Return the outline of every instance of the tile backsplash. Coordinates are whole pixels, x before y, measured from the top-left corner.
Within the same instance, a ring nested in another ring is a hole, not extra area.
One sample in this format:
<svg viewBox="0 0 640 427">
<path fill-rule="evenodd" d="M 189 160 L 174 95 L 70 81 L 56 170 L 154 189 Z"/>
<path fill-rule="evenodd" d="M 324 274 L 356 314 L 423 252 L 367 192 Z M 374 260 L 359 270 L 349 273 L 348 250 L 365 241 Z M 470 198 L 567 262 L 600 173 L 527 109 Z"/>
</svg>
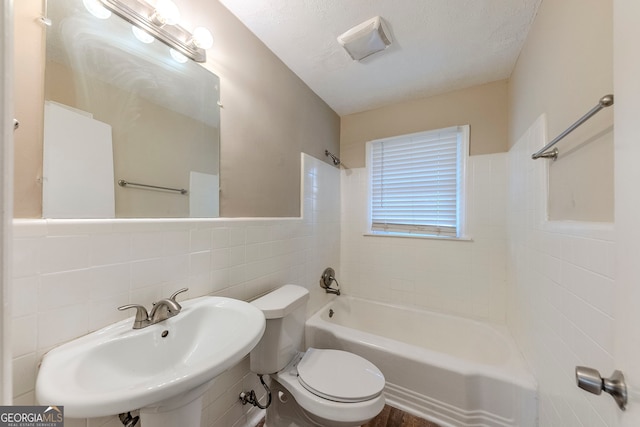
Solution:
<svg viewBox="0 0 640 427">
<path fill-rule="evenodd" d="M 182 299 L 206 295 L 218 295 L 250 300 L 285 283 L 295 283 L 310 288 L 309 312 L 314 312 L 330 298 L 319 290 L 318 279 L 326 266 L 339 269 L 340 206 L 338 169 L 304 154 L 302 160 L 303 214 L 301 218 L 246 219 L 86 220 L 14 220 L 13 288 L 12 292 L 14 390 L 15 404 L 33 404 L 37 366 L 43 354 L 55 346 L 132 315 L 115 309 L 121 305 L 137 302 L 146 306 L 182 287 L 190 288 Z M 202 426 L 244 425 L 254 412 L 239 404 L 238 395 L 242 389 L 260 388 L 255 376 L 248 371 L 248 360 L 244 361 L 217 379 L 205 398 Z M 68 426 L 121 426 L 115 417 L 86 420 L 66 420 Z"/>
</svg>

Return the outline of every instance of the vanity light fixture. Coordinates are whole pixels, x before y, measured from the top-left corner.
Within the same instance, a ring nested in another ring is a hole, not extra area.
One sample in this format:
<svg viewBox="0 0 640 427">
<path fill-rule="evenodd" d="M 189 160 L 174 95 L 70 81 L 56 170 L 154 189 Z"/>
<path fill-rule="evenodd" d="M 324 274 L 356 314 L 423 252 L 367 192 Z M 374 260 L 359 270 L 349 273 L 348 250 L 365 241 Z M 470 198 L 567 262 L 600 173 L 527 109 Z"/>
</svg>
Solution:
<svg viewBox="0 0 640 427">
<path fill-rule="evenodd" d="M 195 46 L 204 49 L 210 49 L 213 45 L 213 37 L 209 30 L 203 27 L 196 27 L 193 32 L 193 36 L 190 42 Z"/>
<path fill-rule="evenodd" d="M 154 11 L 150 18 L 155 24 L 159 26 L 170 25 L 177 25 L 180 18 L 180 12 L 177 6 L 173 1 L 169 0 L 157 0 Z"/>
<path fill-rule="evenodd" d="M 90 13 L 95 14 L 90 7 L 97 3 L 116 14 L 140 29 L 140 33 L 145 33 L 159 40 L 180 54 L 197 62 L 206 62 L 206 50 L 213 45 L 213 38 L 211 34 L 206 28 L 198 27 L 192 32 L 177 24 L 180 18 L 180 14 L 176 5 L 170 0 L 159 0 L 153 5 L 144 0 L 82 0 Z"/>
</svg>

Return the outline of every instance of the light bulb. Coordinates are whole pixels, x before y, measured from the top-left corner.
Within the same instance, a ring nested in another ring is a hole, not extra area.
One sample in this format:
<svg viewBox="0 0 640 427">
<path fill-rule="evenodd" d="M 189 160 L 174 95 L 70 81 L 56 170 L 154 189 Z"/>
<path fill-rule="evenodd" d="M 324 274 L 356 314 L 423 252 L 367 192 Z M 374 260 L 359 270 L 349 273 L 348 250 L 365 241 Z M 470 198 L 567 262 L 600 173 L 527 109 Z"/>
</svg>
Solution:
<svg viewBox="0 0 640 427">
<path fill-rule="evenodd" d="M 154 37 L 145 31 L 141 29 L 136 26 L 132 26 L 132 31 L 135 37 L 140 41 L 146 44 L 152 43 L 154 41 Z"/>
<path fill-rule="evenodd" d="M 196 47 L 204 49 L 209 49 L 213 44 L 213 37 L 209 30 L 203 27 L 198 27 L 194 29 L 193 34 L 192 42 Z"/>
<path fill-rule="evenodd" d="M 170 48 L 170 54 L 174 60 L 178 62 L 179 63 L 184 63 L 188 61 L 188 59 L 186 56 L 172 48 Z"/>
<path fill-rule="evenodd" d="M 177 6 L 173 1 L 169 0 L 158 0 L 156 4 L 155 9 L 154 18 L 162 25 L 173 25 L 177 24 L 180 18 L 180 12 Z"/>
<path fill-rule="evenodd" d="M 107 19 L 113 14 L 109 10 L 105 8 L 99 0 L 83 0 L 83 3 L 86 9 L 94 16 L 100 19 Z"/>
</svg>

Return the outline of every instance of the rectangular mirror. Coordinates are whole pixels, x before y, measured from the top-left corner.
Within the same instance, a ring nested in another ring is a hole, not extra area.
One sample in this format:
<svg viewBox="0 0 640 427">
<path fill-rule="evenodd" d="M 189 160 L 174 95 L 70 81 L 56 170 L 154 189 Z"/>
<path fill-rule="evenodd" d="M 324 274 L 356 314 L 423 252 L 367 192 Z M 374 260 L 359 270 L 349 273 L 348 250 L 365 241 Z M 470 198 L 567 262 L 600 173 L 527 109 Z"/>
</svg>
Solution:
<svg viewBox="0 0 640 427">
<path fill-rule="evenodd" d="M 91 14 L 89 0 L 57 0 L 48 2 L 47 16 L 52 21 L 47 33 L 45 79 L 45 118 L 43 174 L 43 218 L 104 218 L 219 217 L 219 159 L 220 147 L 219 78 L 200 65 L 186 58 L 114 14 Z"/>
</svg>

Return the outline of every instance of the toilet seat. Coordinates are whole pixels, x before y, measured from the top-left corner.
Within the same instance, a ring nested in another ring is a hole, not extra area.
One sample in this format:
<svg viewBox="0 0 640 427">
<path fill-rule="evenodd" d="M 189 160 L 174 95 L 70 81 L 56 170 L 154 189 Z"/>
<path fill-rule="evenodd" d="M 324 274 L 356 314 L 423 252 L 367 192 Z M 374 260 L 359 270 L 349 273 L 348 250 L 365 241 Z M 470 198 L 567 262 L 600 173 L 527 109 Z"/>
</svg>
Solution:
<svg viewBox="0 0 640 427">
<path fill-rule="evenodd" d="M 350 403 L 363 402 L 374 398 L 382 393 L 385 383 L 384 376 L 376 366 L 367 360 L 355 354 L 343 351 L 330 349 L 319 349 L 309 348 L 297 365 L 298 382 L 308 391 L 321 398 L 337 402 Z"/>
<path fill-rule="evenodd" d="M 384 387 L 384 376 L 376 367 L 365 359 L 351 353 L 337 350 L 320 350 L 311 348 L 305 353 L 298 353 L 286 367 L 271 377 L 275 384 L 272 384 L 272 391 L 283 388 L 282 392 L 276 391 L 274 397 L 287 406 L 287 394 L 291 396 L 308 417 L 317 425 L 346 426 L 359 426 L 370 420 L 383 410 L 385 403 L 385 398 L 382 392 Z M 345 397 L 344 391 L 336 392 L 336 388 L 344 387 L 350 389 L 347 384 L 357 384 L 359 376 L 355 373 L 366 366 L 370 369 L 370 375 L 379 378 L 380 383 L 370 386 L 363 392 L 351 391 L 345 396 L 354 400 L 344 402 L 337 399 Z M 338 380 L 326 381 L 331 384 L 327 388 L 314 382 L 313 374 L 307 375 L 312 369 L 320 376 L 337 376 Z M 340 369 L 340 367 L 350 366 L 348 359 L 355 365 L 355 369 Z M 301 363 L 302 365 L 302 380 L 298 370 Z M 306 363 L 301 362 L 307 357 Z M 309 383 L 316 387 L 311 387 Z"/>
</svg>

